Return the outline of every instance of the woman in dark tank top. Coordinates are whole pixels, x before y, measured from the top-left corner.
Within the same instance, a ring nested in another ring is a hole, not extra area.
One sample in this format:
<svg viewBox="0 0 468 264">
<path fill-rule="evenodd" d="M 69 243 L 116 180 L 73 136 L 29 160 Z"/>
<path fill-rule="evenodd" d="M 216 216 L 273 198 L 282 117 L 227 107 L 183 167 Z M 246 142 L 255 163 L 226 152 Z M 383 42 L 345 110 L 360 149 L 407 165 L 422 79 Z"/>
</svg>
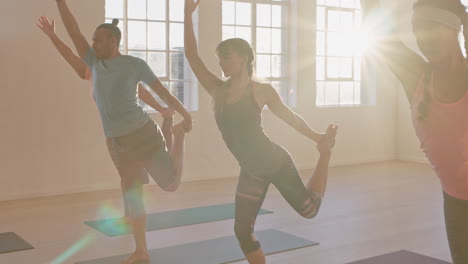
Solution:
<svg viewBox="0 0 468 264">
<path fill-rule="evenodd" d="M 254 234 L 254 227 L 257 214 L 261 207 L 270 184 L 274 184 L 286 200 L 302 216 L 308 218 L 315 217 L 319 209 L 325 190 L 328 172 L 328 166 L 338 126 L 330 125 L 325 133 L 320 134 L 311 129 L 304 120 L 285 105 L 274 88 L 269 85 L 252 81 L 254 54 L 249 44 L 243 39 L 228 39 L 219 44 L 217 51 L 223 73 L 229 80 L 224 82 L 209 71 L 204 64 L 198 54 L 196 41 L 193 30 L 192 15 L 198 4 L 191 0 L 185 0 L 185 54 L 195 75 L 201 84 L 212 97 L 214 102 L 214 111 L 217 125 L 228 148 L 237 160 L 241 169 L 235 200 L 235 223 L 234 230 L 242 250 L 250 263 L 260 264 L 265 263 L 265 257 L 260 245 Z M 303 183 L 295 166 L 288 152 L 269 138 L 265 133 L 262 126 L 262 110 L 266 105 L 277 116 L 299 132 L 317 143 L 320 156 L 313 173 L 306 184 Z"/>
</svg>

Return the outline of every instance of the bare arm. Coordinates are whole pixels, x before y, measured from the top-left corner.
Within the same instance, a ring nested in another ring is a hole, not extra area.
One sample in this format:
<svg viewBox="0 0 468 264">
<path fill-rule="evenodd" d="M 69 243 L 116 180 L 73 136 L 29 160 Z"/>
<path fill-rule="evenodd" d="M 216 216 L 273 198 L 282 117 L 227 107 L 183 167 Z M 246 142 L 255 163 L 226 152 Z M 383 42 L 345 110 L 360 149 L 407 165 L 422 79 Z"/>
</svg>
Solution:
<svg viewBox="0 0 468 264">
<path fill-rule="evenodd" d="M 141 83 L 139 83 L 138 86 L 138 95 L 141 100 L 154 109 L 159 112 L 161 112 L 164 110 L 165 110 L 156 100 L 150 92 L 143 87 Z"/>
<path fill-rule="evenodd" d="M 81 79 L 89 79 L 88 69 L 86 64 L 77 56 L 73 52 L 55 33 L 55 19 L 50 24 L 47 18 L 43 16 L 39 20 L 39 24 L 37 25 L 49 38 L 55 47 L 59 52 L 62 56 L 75 71 Z"/>
<path fill-rule="evenodd" d="M 75 47 L 79 54 L 80 58 L 84 58 L 88 51 L 90 46 L 82 34 L 80 30 L 77 22 L 69 9 L 67 5 L 66 0 L 56 0 L 60 15 L 67 31 L 73 42 Z"/>
<path fill-rule="evenodd" d="M 169 107 L 173 109 L 177 112 L 184 118 L 184 122 L 185 126 L 187 132 L 191 130 L 192 128 L 192 120 L 191 116 L 187 111 L 179 100 L 165 88 L 159 80 L 157 80 L 149 86 L 153 89 L 156 93 Z"/>
<path fill-rule="evenodd" d="M 212 73 L 209 71 L 199 56 L 197 44 L 193 28 L 192 15 L 196 9 L 200 1 L 198 0 L 195 4 L 194 0 L 186 0 L 185 3 L 184 41 L 185 51 L 185 55 L 194 73 L 201 84 L 210 95 L 212 95 L 215 88 L 221 85 L 224 82 L 218 78 Z"/>
<path fill-rule="evenodd" d="M 264 85 L 258 89 L 261 89 L 266 101 L 266 104 L 271 111 L 279 118 L 295 129 L 295 130 L 316 142 L 320 141 L 325 134 L 320 134 L 315 131 L 309 126 L 305 120 L 283 103 L 279 95 L 275 89 L 270 85 Z"/>
<path fill-rule="evenodd" d="M 423 73 L 427 63 L 417 54 L 410 49 L 402 42 L 398 33 L 395 29 L 388 33 L 379 36 L 376 40 L 377 59 L 382 60 L 396 76 L 401 82 L 406 94 L 407 98 L 411 99 L 416 89 L 418 83 Z M 380 5 L 379 1 L 375 1 L 373 5 L 368 5 L 366 12 L 371 15 L 375 12 L 379 12 Z M 388 19 L 382 19 L 379 21 L 388 21 Z M 392 21 L 397 21 L 396 19 L 392 19 Z"/>
</svg>

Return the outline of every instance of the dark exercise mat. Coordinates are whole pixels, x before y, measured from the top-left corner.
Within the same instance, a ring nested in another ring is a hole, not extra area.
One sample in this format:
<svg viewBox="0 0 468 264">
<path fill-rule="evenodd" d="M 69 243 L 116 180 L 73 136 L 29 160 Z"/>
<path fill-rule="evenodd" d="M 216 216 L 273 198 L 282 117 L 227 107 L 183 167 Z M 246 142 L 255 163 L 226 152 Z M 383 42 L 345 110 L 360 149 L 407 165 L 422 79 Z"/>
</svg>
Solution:
<svg viewBox="0 0 468 264">
<path fill-rule="evenodd" d="M 147 222 L 146 230 L 150 231 L 171 228 L 189 225 L 212 222 L 229 219 L 233 219 L 235 214 L 234 203 L 224 204 L 193 208 L 149 214 Z M 122 224 L 120 225 L 115 223 L 121 218 L 114 218 L 110 219 L 106 219 L 94 221 L 87 221 L 86 224 L 109 236 L 116 236 L 130 234 L 130 231 L 128 227 Z M 273 212 L 261 209 L 258 215 L 271 213 Z"/>
<path fill-rule="evenodd" d="M 144 264 L 215 264 L 228 263 L 238 261 L 245 259 L 235 236 L 228 236 L 215 239 L 201 241 L 158 249 L 154 249 L 149 251 L 151 257 L 151 261 Z M 271 254 L 317 245 L 318 243 L 311 241 L 286 233 L 273 229 L 266 230 L 257 232 L 257 236 L 261 243 L 265 254 Z M 126 258 L 130 254 L 110 257 L 75 263 L 78 264 L 112 264 L 119 263 Z"/>
<path fill-rule="evenodd" d="M 0 254 L 5 253 L 19 251 L 31 249 L 33 249 L 33 248 L 30 244 L 14 233 L 12 232 L 8 232 L 6 233 L 0 233 Z"/>
<path fill-rule="evenodd" d="M 451 263 L 419 254 L 404 250 L 399 251 L 374 257 L 353 262 L 347 263 L 348 264 L 451 264 Z"/>
</svg>

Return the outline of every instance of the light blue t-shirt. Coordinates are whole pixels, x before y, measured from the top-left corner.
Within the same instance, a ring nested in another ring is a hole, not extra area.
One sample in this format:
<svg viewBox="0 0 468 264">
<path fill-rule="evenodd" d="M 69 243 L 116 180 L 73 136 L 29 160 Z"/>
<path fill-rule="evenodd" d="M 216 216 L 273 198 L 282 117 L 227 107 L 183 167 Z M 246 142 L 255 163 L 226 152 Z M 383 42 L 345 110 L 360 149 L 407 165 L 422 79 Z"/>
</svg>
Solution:
<svg viewBox="0 0 468 264">
<path fill-rule="evenodd" d="M 138 103 L 137 94 L 137 85 L 140 81 L 148 85 L 150 85 L 158 79 L 147 64 L 146 62 L 139 58 L 123 55 L 109 59 L 100 59 L 96 57 L 94 50 L 90 48 L 83 60 L 91 69 L 93 85 L 93 95 L 100 113 L 105 135 L 108 137 L 116 137 L 126 135 L 146 124 L 151 119 Z"/>
</svg>

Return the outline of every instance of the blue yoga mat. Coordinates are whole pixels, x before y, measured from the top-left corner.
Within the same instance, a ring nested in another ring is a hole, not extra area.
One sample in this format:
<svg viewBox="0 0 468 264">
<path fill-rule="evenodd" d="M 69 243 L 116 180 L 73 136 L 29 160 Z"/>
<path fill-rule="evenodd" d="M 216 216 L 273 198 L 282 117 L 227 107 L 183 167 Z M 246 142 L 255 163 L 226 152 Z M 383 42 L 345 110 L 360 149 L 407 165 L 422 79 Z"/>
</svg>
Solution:
<svg viewBox="0 0 468 264">
<path fill-rule="evenodd" d="M 215 264 L 228 263 L 238 261 L 245 259 L 235 236 L 228 236 L 215 239 L 201 241 L 158 249 L 150 250 L 151 261 L 144 264 Z M 273 229 L 263 230 L 255 234 L 261 242 L 263 250 L 265 254 L 272 254 L 317 245 L 318 243 L 311 241 L 286 233 Z M 130 255 L 120 255 L 75 263 L 78 264 L 112 264 L 119 263 Z"/>
<path fill-rule="evenodd" d="M 233 202 L 229 204 L 223 204 L 178 210 L 156 213 L 148 215 L 147 225 L 146 230 L 149 231 L 158 230 L 177 227 L 196 224 L 205 223 L 229 219 L 233 219 L 235 211 Z M 128 227 L 124 225 L 120 225 L 116 224 L 120 218 L 113 218 L 111 219 L 106 219 L 94 221 L 87 221 L 86 224 L 109 236 L 117 236 L 131 233 Z M 260 209 L 259 215 L 272 213 L 271 211 Z"/>
</svg>

